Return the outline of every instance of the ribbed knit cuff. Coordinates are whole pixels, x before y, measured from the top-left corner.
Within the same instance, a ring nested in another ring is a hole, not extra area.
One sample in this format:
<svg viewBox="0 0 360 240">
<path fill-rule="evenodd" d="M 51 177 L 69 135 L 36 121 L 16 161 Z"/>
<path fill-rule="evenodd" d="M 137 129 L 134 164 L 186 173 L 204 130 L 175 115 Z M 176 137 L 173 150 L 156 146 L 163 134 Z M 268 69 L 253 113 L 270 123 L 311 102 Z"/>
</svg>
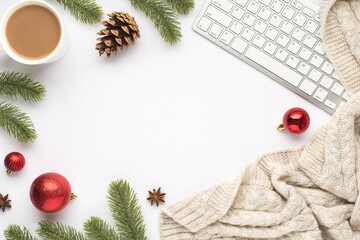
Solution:
<svg viewBox="0 0 360 240">
<path fill-rule="evenodd" d="M 182 201 L 163 210 L 160 215 L 161 235 L 164 240 L 181 239 L 192 239 L 192 234 L 209 225 L 217 221 L 227 213 L 235 198 L 240 186 L 241 179 L 240 177 L 233 181 L 221 184 L 194 196 L 187 200 Z"/>
</svg>

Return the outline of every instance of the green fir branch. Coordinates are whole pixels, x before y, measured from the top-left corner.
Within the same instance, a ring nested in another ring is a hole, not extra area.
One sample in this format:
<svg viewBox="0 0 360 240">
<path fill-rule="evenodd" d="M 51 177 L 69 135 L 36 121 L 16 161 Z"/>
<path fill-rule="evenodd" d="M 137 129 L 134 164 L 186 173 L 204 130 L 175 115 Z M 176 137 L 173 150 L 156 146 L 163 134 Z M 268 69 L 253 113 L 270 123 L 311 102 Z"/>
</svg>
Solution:
<svg viewBox="0 0 360 240">
<path fill-rule="evenodd" d="M 182 36 L 181 31 L 180 23 L 178 21 L 178 16 L 173 11 L 171 7 L 167 3 L 160 0 L 129 0 L 134 8 L 139 9 L 144 12 L 147 17 L 154 23 L 156 29 L 157 29 L 164 40 L 171 45 L 172 45 L 180 41 Z"/>
<path fill-rule="evenodd" d="M 58 2 L 63 5 L 65 10 L 69 10 L 72 15 L 78 20 L 84 23 L 91 24 L 98 23 L 102 20 L 103 14 L 102 6 L 101 8 L 95 1 L 96 0 L 55 0 Z"/>
<path fill-rule="evenodd" d="M 110 226 L 107 222 L 98 217 L 95 217 L 91 216 L 89 220 L 87 220 L 84 224 L 84 228 L 86 235 L 86 237 L 90 240 L 120 240 L 120 238 L 117 234 L 114 228 Z"/>
<path fill-rule="evenodd" d="M 122 240 L 147 240 L 146 234 L 146 230 L 142 213 L 141 208 L 138 204 L 136 194 L 127 181 L 123 180 L 119 180 L 111 183 L 108 190 L 108 196 L 110 209 L 112 213 L 112 217 L 115 219 L 117 232 L 119 232 Z"/>
<path fill-rule="evenodd" d="M 180 14 L 183 15 L 187 15 L 194 9 L 195 5 L 195 4 L 194 0 L 166 0 L 167 3 L 176 11 Z"/>
<path fill-rule="evenodd" d="M 33 237 L 30 232 L 26 227 L 21 228 L 20 226 L 11 224 L 5 231 L 4 229 L 4 235 L 6 239 L 7 240 L 37 240 L 37 238 Z"/>
<path fill-rule="evenodd" d="M 0 95 L 7 95 L 11 97 L 18 97 L 18 96 L 22 97 L 25 101 L 34 102 L 40 101 L 44 97 L 46 92 L 45 87 L 38 82 L 34 81 L 29 74 L 25 74 L 17 72 L 11 72 L 5 71 L 0 73 Z"/>
<path fill-rule="evenodd" d="M 21 112 L 19 108 L 7 103 L 3 101 L 0 101 L 0 127 L 9 133 L 9 135 L 14 136 L 19 141 L 23 143 L 33 142 L 37 137 L 35 129 L 33 124 L 29 116 Z"/>
<path fill-rule="evenodd" d="M 43 221 L 39 222 L 40 227 L 37 230 L 37 234 L 38 232 L 39 236 L 47 240 L 86 240 L 85 236 L 72 227 L 65 225 L 61 223 L 54 223 L 47 221 Z"/>
</svg>

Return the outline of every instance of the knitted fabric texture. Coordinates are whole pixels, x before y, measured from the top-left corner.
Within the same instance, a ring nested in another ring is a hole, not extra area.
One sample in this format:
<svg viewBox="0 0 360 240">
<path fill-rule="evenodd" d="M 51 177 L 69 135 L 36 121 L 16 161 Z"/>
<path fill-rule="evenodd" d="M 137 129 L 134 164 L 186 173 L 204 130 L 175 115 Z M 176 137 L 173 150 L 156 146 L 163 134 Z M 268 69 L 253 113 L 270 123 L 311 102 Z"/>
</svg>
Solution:
<svg viewBox="0 0 360 240">
<path fill-rule="evenodd" d="M 360 105 L 360 30 L 360 0 L 324 0 L 320 11 L 325 49 L 337 73 L 351 98 L 333 117 L 331 121 L 318 129 L 309 143 L 302 147 L 265 154 L 254 163 L 246 168 L 244 174 L 233 181 L 220 184 L 167 208 L 160 213 L 160 231 L 163 240 L 205 240 L 276 239 L 280 240 L 291 239 L 307 240 L 328 239 L 351 240 L 360 239 L 360 198 L 358 198 L 360 189 Z"/>
</svg>

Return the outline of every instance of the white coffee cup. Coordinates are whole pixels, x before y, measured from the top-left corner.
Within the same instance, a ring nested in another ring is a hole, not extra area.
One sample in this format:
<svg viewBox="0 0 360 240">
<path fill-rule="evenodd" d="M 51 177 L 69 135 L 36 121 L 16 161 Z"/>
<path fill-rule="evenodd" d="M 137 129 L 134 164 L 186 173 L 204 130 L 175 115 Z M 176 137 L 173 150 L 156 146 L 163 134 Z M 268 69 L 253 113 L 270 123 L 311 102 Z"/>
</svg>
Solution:
<svg viewBox="0 0 360 240">
<path fill-rule="evenodd" d="M 6 11 L 1 20 L 0 25 L 0 51 L 4 51 L 9 56 L 16 61 L 24 64 L 31 65 L 36 65 L 56 62 L 62 57 L 63 57 L 68 49 L 69 45 L 68 36 L 67 32 L 65 30 L 63 22 L 58 13 L 51 5 L 43 1 L 39 0 L 25 0 L 18 2 L 13 5 Z M 58 44 L 54 51 L 46 57 L 39 59 L 32 60 L 23 58 L 19 56 L 13 51 L 9 45 L 6 35 L 6 26 L 9 19 L 16 10 L 29 5 L 38 5 L 46 8 L 52 12 L 57 18 L 59 22 L 61 31 L 60 39 Z"/>
</svg>

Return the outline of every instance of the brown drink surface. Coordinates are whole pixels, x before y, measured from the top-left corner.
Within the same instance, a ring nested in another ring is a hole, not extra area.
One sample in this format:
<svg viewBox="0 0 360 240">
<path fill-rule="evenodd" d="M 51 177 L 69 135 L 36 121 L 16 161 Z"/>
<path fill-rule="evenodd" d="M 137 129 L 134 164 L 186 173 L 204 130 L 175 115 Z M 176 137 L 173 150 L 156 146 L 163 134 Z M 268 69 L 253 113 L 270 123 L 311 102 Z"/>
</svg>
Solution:
<svg viewBox="0 0 360 240">
<path fill-rule="evenodd" d="M 60 40 L 61 32 L 60 24 L 56 16 L 51 11 L 44 7 L 37 5 L 28 5 L 30 6 L 25 6 L 15 11 L 9 19 L 6 26 L 6 36 L 8 43 L 14 52 L 19 56 L 26 59 L 35 60 L 41 59 L 51 54 L 56 48 Z"/>
</svg>

